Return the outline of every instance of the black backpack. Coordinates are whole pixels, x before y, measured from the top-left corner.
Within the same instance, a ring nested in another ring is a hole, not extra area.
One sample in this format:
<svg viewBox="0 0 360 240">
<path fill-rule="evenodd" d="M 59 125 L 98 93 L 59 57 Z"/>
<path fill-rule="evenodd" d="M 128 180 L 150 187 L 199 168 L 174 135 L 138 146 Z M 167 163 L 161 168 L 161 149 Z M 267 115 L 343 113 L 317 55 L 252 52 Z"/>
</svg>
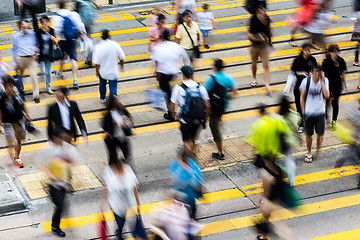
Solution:
<svg viewBox="0 0 360 240">
<path fill-rule="evenodd" d="M 186 94 L 184 99 L 185 103 L 183 107 L 182 106 L 181 116 L 187 124 L 188 123 L 202 123 L 206 118 L 206 109 L 205 100 L 202 98 L 200 90 L 200 84 L 198 84 L 196 88 L 194 87 L 190 88 L 184 84 L 180 86 L 185 90 Z"/>
<path fill-rule="evenodd" d="M 244 6 L 245 10 L 249 12 L 251 14 L 255 14 L 256 12 L 257 7 L 260 6 L 264 6 L 266 9 L 266 0 L 246 0 L 246 2 Z"/>
<path fill-rule="evenodd" d="M 216 115 L 219 116 L 223 114 L 225 110 L 225 102 L 226 88 L 222 85 L 218 83 L 213 75 L 210 75 L 212 78 L 214 82 L 214 85 L 212 89 L 209 93 L 211 109 L 211 112 Z"/>
</svg>

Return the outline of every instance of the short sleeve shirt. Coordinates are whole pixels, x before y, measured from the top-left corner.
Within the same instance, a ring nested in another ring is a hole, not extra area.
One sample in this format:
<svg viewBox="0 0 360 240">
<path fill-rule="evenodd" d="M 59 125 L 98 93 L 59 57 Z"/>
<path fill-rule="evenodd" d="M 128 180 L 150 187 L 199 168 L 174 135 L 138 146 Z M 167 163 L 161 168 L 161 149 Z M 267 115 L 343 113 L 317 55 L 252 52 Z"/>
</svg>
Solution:
<svg viewBox="0 0 360 240">
<path fill-rule="evenodd" d="M 250 33 L 255 34 L 261 33 L 270 38 L 270 20 L 268 16 L 267 19 L 267 23 L 265 24 L 255 15 L 254 14 L 250 21 L 250 25 L 249 30 Z M 252 42 L 253 44 L 257 44 L 257 42 Z"/>
<path fill-rule="evenodd" d="M 0 103 L 0 108 L 2 115 L 2 119 L 3 123 L 15 123 L 23 119 L 23 111 L 22 106 L 23 102 L 20 94 L 17 92 L 12 98 L 8 97 L 5 93 L 1 96 Z"/>
<path fill-rule="evenodd" d="M 226 91 L 234 87 L 237 87 L 235 83 L 234 82 L 233 78 L 229 75 L 222 72 L 215 72 L 212 74 L 215 78 L 217 83 L 218 83 L 226 88 L 225 91 Z M 206 90 L 210 92 L 214 87 L 215 85 L 214 80 L 210 75 L 209 77 L 208 75 L 206 84 L 205 86 Z M 226 98 L 226 100 L 228 100 L 228 96 L 229 95 L 225 94 Z M 226 102 L 226 106 L 227 108 L 227 104 Z"/>
<path fill-rule="evenodd" d="M 197 17 L 199 24 L 199 29 L 204 30 L 213 30 L 212 20 L 214 19 L 213 13 L 209 12 L 199 12 L 197 13 Z"/>
<path fill-rule="evenodd" d="M 179 85 L 175 85 L 172 92 L 171 99 L 170 99 L 174 104 L 178 104 L 178 113 L 181 113 L 183 107 L 185 103 L 185 99 L 186 93 L 184 89 Z M 197 88 L 199 84 L 192 80 L 184 80 L 183 83 L 184 84 L 188 87 L 191 88 Z M 209 97 L 207 92 L 205 88 L 201 85 L 200 84 L 199 90 L 203 99 L 207 101 L 209 100 Z M 183 123 L 187 123 L 181 118 L 178 120 Z"/>
<path fill-rule="evenodd" d="M 325 106 L 323 93 L 322 86 L 320 80 L 316 83 L 312 80 L 311 76 L 310 84 L 305 104 L 305 110 L 304 115 L 309 116 L 317 116 L 325 114 Z M 308 78 L 304 78 L 300 86 L 300 91 L 306 91 L 307 79 Z M 329 82 L 327 78 L 324 79 L 326 88 L 329 88 Z"/>
<path fill-rule="evenodd" d="M 316 59 L 312 56 L 311 56 L 307 59 L 304 58 L 302 54 L 300 54 L 295 58 L 291 68 L 291 71 L 296 72 L 304 72 L 309 73 L 311 70 L 312 66 L 317 64 Z M 300 86 L 301 82 L 302 84 L 303 77 L 304 76 L 297 76 L 297 86 Z"/>
<path fill-rule="evenodd" d="M 346 63 L 343 58 L 339 56 L 336 62 L 332 60 L 331 56 L 327 58 L 323 61 L 322 67 L 326 77 L 328 78 L 329 82 L 329 90 L 333 92 L 338 92 L 339 94 L 342 89 L 342 83 L 343 81 L 342 76 L 342 72 L 345 72 L 347 69 Z"/>
<path fill-rule="evenodd" d="M 178 39 L 180 39 L 180 44 L 183 48 L 188 49 L 193 49 L 193 46 L 188 34 L 187 33 L 184 27 L 185 26 L 189 33 L 191 37 L 194 44 L 194 46 L 198 46 L 198 39 L 197 35 L 200 34 L 200 30 L 198 25 L 196 22 L 192 21 L 192 23 L 191 28 L 187 26 L 187 24 L 186 23 L 179 25 L 177 32 L 175 36 Z"/>
</svg>

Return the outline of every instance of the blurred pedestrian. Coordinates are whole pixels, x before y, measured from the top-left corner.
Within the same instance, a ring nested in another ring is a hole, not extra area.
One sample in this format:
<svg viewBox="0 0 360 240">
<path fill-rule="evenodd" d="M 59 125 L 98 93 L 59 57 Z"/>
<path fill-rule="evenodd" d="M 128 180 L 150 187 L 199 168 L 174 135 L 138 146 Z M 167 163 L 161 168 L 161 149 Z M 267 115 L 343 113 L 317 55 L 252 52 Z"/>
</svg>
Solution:
<svg viewBox="0 0 360 240">
<path fill-rule="evenodd" d="M 347 68 L 345 60 L 339 56 L 340 49 L 337 44 L 331 44 L 326 51 L 328 51 L 327 58 L 323 61 L 322 68 L 325 74 L 325 77 L 328 78 L 329 82 L 330 99 L 326 100 L 326 120 L 330 120 L 329 118 L 328 109 L 331 102 L 333 110 L 331 125 L 331 130 L 336 130 L 336 123 L 339 112 L 339 98 L 343 89 L 347 92 L 348 91 L 346 78 L 346 74 Z"/>
<path fill-rule="evenodd" d="M 10 159 L 20 168 L 24 167 L 24 165 L 20 158 L 20 154 L 22 145 L 22 141 L 25 140 L 26 135 L 25 128 L 25 120 L 31 121 L 31 118 L 23 101 L 21 96 L 15 87 L 15 80 L 9 75 L 5 76 L 4 88 L 5 92 L 3 92 L 0 101 L 0 129 L 1 133 L 5 134 L 6 139 L 8 147 Z"/>
<path fill-rule="evenodd" d="M 57 128 L 61 129 L 72 137 L 76 142 L 77 133 L 74 119 L 75 120 L 83 136 L 83 140 L 87 143 L 88 140 L 86 126 L 80 111 L 76 102 L 68 100 L 67 95 L 69 90 L 65 87 L 61 87 L 55 91 L 56 102 L 48 107 L 48 125 L 47 129 L 48 135 L 48 139 L 52 140 L 54 132 Z"/>
<path fill-rule="evenodd" d="M 58 44 L 56 42 L 55 33 L 54 29 L 50 27 L 50 20 L 47 15 L 42 15 L 40 19 L 41 27 L 37 33 L 37 36 L 39 44 L 39 59 L 41 72 L 45 72 L 46 82 L 46 92 L 51 95 L 54 93 L 51 89 L 51 70 L 53 58 L 53 48 L 54 44 Z"/>
<path fill-rule="evenodd" d="M 52 218 L 51 229 L 54 234 L 60 237 L 64 237 L 67 235 L 61 230 L 60 225 L 61 217 L 66 207 L 65 202 L 66 192 L 73 190 L 70 182 L 71 178 L 71 166 L 75 165 L 79 155 L 78 151 L 75 147 L 68 143 L 71 139 L 70 135 L 60 129 L 56 129 L 53 136 L 53 140 L 50 145 L 50 148 L 45 152 L 47 153 L 41 155 L 38 164 L 42 171 L 46 174 L 49 179 L 49 192 L 52 200 L 55 206 L 55 209 Z"/>
<path fill-rule="evenodd" d="M 182 135 L 182 139 L 185 147 L 193 151 L 195 147 L 195 140 L 198 135 L 201 125 L 205 129 L 205 124 L 207 119 L 210 112 L 210 108 L 209 97 L 207 92 L 205 88 L 201 85 L 192 80 L 193 74 L 193 69 L 189 66 L 183 66 L 181 70 L 183 78 L 183 81 L 181 85 L 175 85 L 173 89 L 169 106 L 171 114 L 174 119 L 178 119 L 180 123 L 180 130 Z M 179 105 L 176 111 L 175 109 L 175 105 Z"/>
<path fill-rule="evenodd" d="M 127 137 L 131 135 L 131 129 L 133 128 L 133 124 L 130 114 L 125 107 L 121 102 L 119 97 L 115 95 L 109 96 L 108 108 L 108 112 L 106 113 L 102 122 L 102 126 L 105 132 L 106 136 L 104 140 L 109 154 L 109 165 L 112 161 L 116 161 L 118 159 L 117 148 L 118 146 L 122 151 L 123 155 L 126 162 L 129 163 L 130 159 L 130 147 L 128 142 Z"/>
<path fill-rule="evenodd" d="M 197 53 L 198 47 L 202 45 L 203 41 L 201 33 L 197 23 L 194 21 L 192 21 L 192 12 L 188 10 L 185 10 L 183 14 L 183 21 L 184 21 L 178 28 L 175 37 L 175 42 L 181 45 L 186 51 L 190 58 L 190 60 L 193 64 L 195 58 L 197 58 Z"/>
<path fill-rule="evenodd" d="M 170 28 L 166 25 L 165 21 L 166 21 L 165 15 L 161 14 L 158 15 L 158 16 L 156 25 L 150 28 L 149 32 L 150 40 L 150 51 L 161 41 L 161 37 L 164 30 L 166 29 L 170 32 Z"/>
<path fill-rule="evenodd" d="M 322 71 L 320 66 L 316 65 L 312 67 L 311 76 L 306 77 L 302 82 L 300 86 L 301 96 L 301 101 L 300 101 L 305 124 L 305 129 L 307 152 L 305 156 L 305 162 L 311 163 L 313 159 L 312 150 L 312 137 L 315 129 L 317 136 L 317 149 L 316 158 L 319 159 L 320 157 L 320 151 L 325 130 L 325 107 L 324 98 L 328 100 L 330 95 L 329 90 L 329 82 Z"/>
<path fill-rule="evenodd" d="M 195 15 L 195 12 L 196 0 L 176 0 L 175 5 L 175 9 L 176 23 L 177 25 L 181 25 L 184 21 L 184 12 L 187 10 L 191 12 Z M 195 17 L 194 18 L 195 20 Z"/>
<path fill-rule="evenodd" d="M 264 71 L 264 78 L 267 95 L 269 95 L 271 91 L 270 86 L 269 56 L 270 52 L 270 48 L 272 45 L 271 37 L 272 37 L 270 26 L 270 19 L 266 12 L 266 8 L 262 5 L 258 5 L 256 10 L 256 14 L 251 17 L 249 31 L 247 31 L 247 38 L 251 41 L 250 52 L 252 61 L 252 65 L 251 67 L 253 79 L 250 84 L 251 87 L 257 87 L 257 81 L 256 77 L 257 71 L 257 63 L 259 56 L 262 62 Z"/>
<path fill-rule="evenodd" d="M 354 0 L 354 10 L 356 21 L 355 19 L 354 29 L 354 33 L 360 34 L 359 32 L 360 30 L 360 0 Z M 359 55 L 360 41 L 357 41 L 358 44 L 357 44 L 355 52 L 355 57 L 353 65 L 358 67 L 360 66 L 359 59 Z M 360 90 L 360 83 L 359 81 L 358 89 Z"/>
<path fill-rule="evenodd" d="M 76 0 L 76 5 L 75 9 L 76 11 L 80 16 L 81 20 L 85 26 L 86 32 L 87 33 L 85 38 L 88 38 L 84 40 L 87 41 L 92 44 L 93 43 L 93 39 L 91 38 L 92 28 L 93 24 L 94 24 L 97 13 L 96 5 L 95 4 L 94 0 Z M 89 48 L 91 46 L 87 46 L 87 54 L 85 62 L 85 64 L 91 66 L 92 64 L 92 52 Z"/>
<path fill-rule="evenodd" d="M 2 70 L 6 72 L 9 72 L 10 71 L 10 67 L 9 64 L 6 63 L 2 58 L 3 56 L 1 50 L 0 52 L 0 70 Z"/>
<path fill-rule="evenodd" d="M 24 20 L 26 11 L 29 11 L 31 15 L 33 23 L 33 28 L 35 32 L 39 29 L 38 27 L 38 23 L 36 15 L 37 9 L 39 7 L 39 1 L 37 0 L 16 0 L 17 4 L 18 5 L 20 10 L 21 20 Z"/>
<path fill-rule="evenodd" d="M 220 59 L 215 59 L 212 67 L 214 72 L 214 73 L 207 77 L 207 81 L 205 87 L 209 94 L 210 100 L 210 107 L 211 111 L 210 115 L 209 124 L 213 137 L 217 147 L 218 152 L 212 153 L 212 157 L 219 160 L 224 160 L 225 157 L 223 149 L 222 139 L 222 135 L 220 129 L 220 124 L 222 116 L 228 106 L 228 101 L 229 97 L 228 94 L 228 90 L 232 91 L 233 95 L 236 95 L 237 91 L 237 88 L 232 77 L 222 72 L 223 66 L 223 61 Z"/>
<path fill-rule="evenodd" d="M 155 61 L 155 67 L 156 77 L 159 83 L 160 89 L 166 93 L 166 103 L 168 112 L 164 114 L 164 118 L 173 121 L 175 120 L 172 116 L 170 112 L 169 105 L 171 94 L 171 88 L 169 83 L 174 77 L 180 73 L 180 67 L 183 62 L 185 66 L 190 64 L 189 58 L 183 47 L 171 41 L 170 40 L 170 31 L 166 28 L 162 33 L 160 41 L 153 49 L 151 55 L 151 59 Z"/>
<path fill-rule="evenodd" d="M 130 166 L 124 163 L 123 159 L 118 159 L 111 162 L 105 169 L 103 177 L 105 185 L 101 195 L 101 200 L 100 207 L 103 212 L 105 208 L 105 204 L 106 198 L 109 205 L 112 210 L 118 227 L 115 233 L 118 240 L 123 240 L 122 231 L 125 223 L 126 215 L 128 209 L 137 205 L 136 213 L 140 215 L 140 201 L 137 187 L 138 181 L 133 171 Z"/>
<path fill-rule="evenodd" d="M 294 94 L 296 109 L 301 116 L 301 118 L 299 122 L 298 132 L 300 133 L 304 132 L 304 121 L 302 113 L 302 111 L 300 103 L 300 86 L 304 78 L 306 78 L 310 73 L 312 66 L 317 65 L 316 59 L 312 56 L 311 55 L 311 48 L 310 44 L 306 43 L 302 45 L 302 50 L 299 55 L 295 58 L 291 67 L 291 71 L 295 73 L 297 79 L 295 85 L 294 90 Z"/>
<path fill-rule="evenodd" d="M 59 78 L 64 79 L 63 72 L 66 56 L 68 54 L 71 61 L 73 80 L 73 89 L 79 89 L 77 78 L 78 68 L 77 63 L 76 40 L 80 35 L 85 37 L 86 35 L 85 25 L 82 22 L 79 14 L 73 11 L 66 9 L 66 0 L 58 0 L 58 5 L 59 9 L 56 14 L 53 18 L 53 28 L 54 26 L 56 36 L 61 40 L 58 42 L 59 46 L 63 53 L 63 57 L 60 61 L 60 64 L 58 76 Z"/>
<path fill-rule="evenodd" d="M 172 187 L 176 190 L 180 200 L 190 206 L 190 216 L 192 219 L 196 219 L 196 206 L 195 199 L 202 197 L 203 191 L 203 176 L 201 170 L 193 160 L 192 157 L 192 151 L 185 146 L 180 152 L 180 154 L 169 165 L 169 173 Z"/>
<path fill-rule="evenodd" d="M 197 16 L 198 24 L 204 40 L 204 48 L 209 49 L 208 41 L 207 40 L 209 35 L 215 30 L 215 26 L 213 13 L 209 12 L 209 6 L 206 2 L 202 5 L 203 11 L 198 13 Z"/>
<path fill-rule="evenodd" d="M 110 35 L 108 30 L 102 30 L 102 40 L 96 45 L 95 50 L 93 56 L 93 61 L 95 65 L 96 69 L 96 74 L 99 78 L 99 82 L 100 102 L 105 104 L 106 100 L 105 98 L 106 92 L 106 85 L 109 81 L 109 88 L 110 92 L 109 96 L 117 95 L 117 87 L 119 72 L 118 59 L 120 62 L 121 71 L 124 71 L 124 60 L 126 56 L 121 47 L 117 42 L 111 40 Z"/>
<path fill-rule="evenodd" d="M 11 35 L 12 49 L 12 56 L 14 63 L 15 67 L 15 71 L 21 76 L 26 68 L 29 70 L 30 76 L 32 82 L 33 94 L 33 99 L 35 103 L 40 103 L 39 94 L 39 89 L 37 76 L 36 71 L 37 62 L 39 50 L 38 45 L 37 37 L 35 32 L 29 30 L 29 23 L 25 20 L 20 20 L 18 24 L 19 30 Z"/>
<path fill-rule="evenodd" d="M 155 6 L 153 11 L 151 11 L 151 15 L 148 19 L 148 24 L 146 24 L 150 27 L 155 27 L 157 26 L 158 16 L 164 12 L 162 8 L 160 7 L 162 6 Z"/>
<path fill-rule="evenodd" d="M 314 17 L 304 28 L 305 31 L 310 34 L 311 39 L 311 43 L 310 43 L 312 47 L 318 50 L 321 49 L 325 49 L 326 44 L 325 41 L 325 30 L 327 30 L 328 26 L 332 21 L 331 16 L 332 18 L 332 13 L 330 10 L 330 5 L 331 1 L 329 0 L 324 0 L 320 5 L 315 11 L 314 13 Z"/>
</svg>

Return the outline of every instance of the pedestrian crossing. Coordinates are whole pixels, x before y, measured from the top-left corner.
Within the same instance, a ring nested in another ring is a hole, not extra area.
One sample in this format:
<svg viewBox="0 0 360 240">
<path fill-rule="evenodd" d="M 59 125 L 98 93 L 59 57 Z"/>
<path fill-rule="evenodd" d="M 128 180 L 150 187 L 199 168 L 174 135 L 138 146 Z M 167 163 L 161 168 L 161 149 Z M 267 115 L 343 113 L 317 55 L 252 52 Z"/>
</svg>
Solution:
<svg viewBox="0 0 360 240">
<path fill-rule="evenodd" d="M 308 199 L 298 212 L 290 212 L 284 209 L 280 209 L 271 221 L 287 220 L 304 217 L 356 206 L 360 204 L 360 194 L 352 190 L 351 184 L 355 186 L 354 176 L 360 173 L 360 166 L 348 166 L 337 169 L 327 166 L 329 169 L 313 172 L 310 168 L 306 173 L 296 176 L 296 186 L 312 186 L 312 184 L 330 184 L 335 180 L 344 180 L 349 185 L 350 193 L 328 200 Z M 246 80 L 252 76 L 249 67 L 250 56 L 241 50 L 249 46 L 249 41 L 232 38 L 229 42 L 220 43 L 216 40 L 209 50 L 202 50 L 206 53 L 204 59 L 195 62 L 197 69 L 204 69 L 196 73 L 195 81 L 203 83 L 213 56 L 221 56 L 227 65 L 235 65 L 229 68 L 229 74 L 235 78 L 241 90 L 237 95 L 234 101 L 247 97 L 254 100 L 259 98 L 270 104 L 275 100 L 268 100 L 263 97 L 267 90 L 261 85 L 252 89 L 248 87 Z M 131 113 L 146 117 L 150 112 L 154 111 L 146 101 L 141 101 L 134 104 L 133 99 L 126 100 L 130 94 L 137 94 L 139 100 L 145 98 L 139 94 L 148 89 L 157 88 L 158 84 L 153 81 L 152 76 L 154 69 L 145 64 L 136 65 L 129 62 L 129 70 L 120 74 L 118 94 L 125 99 Z M 272 75 L 276 76 L 271 86 L 276 95 L 280 95 L 285 86 L 285 80 L 291 66 L 292 59 L 300 52 L 300 48 L 288 48 L 284 42 L 289 41 L 290 35 L 281 34 L 273 38 L 276 50 L 271 57 L 278 60 L 270 69 Z M 225 220 L 207 219 L 202 221 L 205 225 L 200 234 L 203 237 L 254 227 L 254 221 L 259 218 L 259 214 L 251 214 L 245 215 L 240 213 L 238 217 L 224 215 Z M 240 199 L 253 197 L 262 191 L 262 184 L 254 183 L 238 187 L 205 193 L 203 199 L 197 202 L 198 205 L 207 206 L 217 203 L 225 203 L 232 199 Z M 73 92 L 68 99 L 79 101 L 79 105 L 85 105 L 94 102 L 98 97 L 98 92 L 96 88 L 97 80 L 92 69 L 81 69 L 82 76 L 78 78 L 80 86 L 90 86 L 81 90 L 77 93 Z M 353 59 L 352 52 L 356 43 L 348 41 L 352 28 L 351 23 L 347 22 L 341 27 L 333 28 L 327 31 L 329 42 L 335 40 L 341 49 L 346 49 L 343 56 L 348 66 L 352 65 Z M 99 222 L 101 213 L 94 209 L 94 213 L 70 217 L 62 220 L 61 228 L 65 229 L 78 228 Z M 146 134 L 157 134 L 161 131 L 178 128 L 178 123 L 160 122 L 155 118 L 156 122 L 146 122 L 133 130 L 135 135 Z M 223 122 L 256 117 L 259 111 L 252 106 L 246 108 L 236 102 L 235 110 L 224 115 Z M 28 101 L 26 105 L 31 111 L 40 115 L 39 120 L 35 119 L 34 124 L 44 132 L 47 125 L 44 114 L 39 113 L 48 105 L 54 102 L 54 98 L 43 98 L 39 105 Z M 350 93 L 343 95 L 340 99 L 341 103 L 353 102 L 359 98 L 359 93 L 355 90 L 360 75 L 352 68 L 347 75 L 351 88 Z M 137 18 L 125 12 L 102 14 L 98 17 L 98 23 L 124 21 Z M 360 235 L 360 229 L 349 230 L 312 239 L 359 239 L 351 237 Z M 84 120 L 92 123 L 102 118 L 104 111 L 103 106 L 93 104 L 92 111 L 83 114 Z M 213 11 L 239 7 L 243 5 L 243 1 L 210 1 L 215 5 L 210 7 Z M 22 152 L 35 155 L 41 150 L 47 147 L 46 138 L 42 135 L 44 141 L 35 143 L 31 142 L 22 148 Z M 215 40 L 231 33 L 243 34 L 248 28 L 246 26 L 215 29 Z M 119 45 L 146 49 L 147 39 L 137 38 L 133 40 L 119 41 Z M 239 15 L 216 18 L 215 23 L 226 23 L 250 18 L 250 14 L 239 14 Z M 116 30 L 112 31 L 113 36 L 125 36 L 135 33 L 146 33 L 147 28 L 141 28 Z M 154 211 L 153 207 L 167 202 L 166 200 L 142 204 L 141 213 L 145 218 Z M 136 53 L 125 58 L 129 61 L 149 61 L 149 55 L 145 53 Z M 89 143 L 99 142 L 103 140 L 103 135 L 97 126 L 89 137 Z M 295 12 L 295 8 L 269 11 L 269 15 L 282 17 Z M 52 80 L 53 87 L 71 85 L 73 79 Z M 326 145 L 320 150 L 324 151 L 340 149 L 347 145 L 341 142 L 334 145 Z M 216 169 L 229 167 L 239 163 L 228 164 L 203 168 L 203 172 L 210 172 Z M 41 194 L 28 193 L 39 189 L 25 189 L 30 197 L 35 199 L 48 195 L 42 190 Z M 286 21 L 272 22 L 273 29 L 283 29 L 286 25 Z M 51 221 L 41 221 L 42 229 L 46 232 L 51 231 Z M 106 221 L 114 221 L 112 211 L 105 211 L 104 215 Z M 34 174 L 42 175 L 37 172 L 17 177 L 19 180 L 29 178 Z M 277 105 L 267 107 L 268 112 L 277 112 Z M 272 0 L 268 3 L 280 4 L 291 1 Z M 133 80 L 141 76 L 147 81 L 140 81 L 138 85 Z M 6 149 L 0 149 L 0 157 L 8 154 Z M 7 34 L 8 29 L 0 27 L 0 34 Z M 307 34 L 299 33 L 294 36 L 303 39 Z M 4 51 L 9 50 L 10 45 L 0 45 Z M 303 148 L 293 155 L 301 155 L 305 153 Z M 31 84 L 25 84 L 25 91 L 31 90 Z M 98 180 L 89 167 L 86 174 L 91 174 Z M 314 52 L 319 56 L 318 60 L 322 59 L 321 52 Z M 5 61 L 11 61 L 10 56 L 4 56 Z M 169 13 L 173 13 L 170 7 L 164 9 Z M 121 83 L 123 79 L 129 80 L 129 84 Z M 92 37 L 99 37 L 101 33 L 94 33 Z M 77 144 L 83 144 L 83 139 L 79 138 Z M 40 88 L 44 88 L 46 83 L 39 83 Z M 233 52 L 232 48 L 239 49 L 239 52 Z M 52 70 L 57 70 L 58 66 L 54 65 Z M 100 182 L 96 181 L 97 187 L 101 186 Z M 257 72 L 262 75 L 262 68 Z M 263 81 L 260 75 L 258 80 Z M 64 66 L 69 69 L 71 65 Z M 177 80 L 173 84 L 181 82 Z M 337 172 L 343 172 L 342 176 Z M 84 67 L 83 63 L 78 66 Z"/>
</svg>

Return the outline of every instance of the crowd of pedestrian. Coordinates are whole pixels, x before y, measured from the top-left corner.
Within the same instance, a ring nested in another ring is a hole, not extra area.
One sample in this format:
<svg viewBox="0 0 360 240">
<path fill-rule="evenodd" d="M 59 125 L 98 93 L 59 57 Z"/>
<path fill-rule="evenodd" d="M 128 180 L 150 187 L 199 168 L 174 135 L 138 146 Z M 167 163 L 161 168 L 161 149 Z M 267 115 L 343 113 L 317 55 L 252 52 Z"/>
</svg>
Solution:
<svg viewBox="0 0 360 240">
<path fill-rule="evenodd" d="M 78 157 L 76 149 L 73 145 L 77 138 L 77 124 L 85 143 L 89 134 L 77 103 L 68 99 L 68 88 L 62 87 L 52 90 L 52 65 L 54 61 L 61 61 L 57 77 L 64 79 L 64 62 L 69 57 L 71 64 L 73 88 L 78 89 L 77 39 L 81 39 L 87 50 L 85 65 L 95 65 L 95 73 L 99 80 L 99 98 L 101 103 L 107 103 L 107 109 L 101 124 L 105 134 L 104 140 L 108 153 L 108 164 L 105 168 L 103 177 L 105 184 L 101 199 L 101 211 L 105 211 L 106 201 L 113 211 L 118 228 L 115 234 L 119 240 L 124 239 L 122 233 L 128 209 L 135 209 L 136 216 L 141 213 L 135 169 L 128 137 L 132 135 L 134 125 L 132 117 L 117 95 L 119 68 L 124 71 L 125 54 L 120 45 L 111 39 L 110 32 L 106 29 L 101 32 L 101 39 L 95 46 L 91 35 L 96 13 L 95 4 L 89 0 L 77 0 L 76 11 L 68 10 L 66 0 L 58 0 L 59 9 L 51 19 L 45 15 L 40 16 L 40 28 L 32 1 L 16 0 L 22 12 L 17 30 L 11 37 L 15 76 L 9 76 L 9 66 L 0 59 L 0 75 L 3 81 L 0 102 L 0 130 L 5 133 L 10 159 L 20 168 L 25 166 L 20 157 L 22 142 L 25 138 L 25 126 L 30 126 L 31 118 L 24 104 L 25 98 L 22 80 L 26 68 L 29 72 L 32 83 L 33 102 L 40 103 L 38 79 L 36 69 L 38 62 L 46 83 L 46 93 L 55 95 L 56 102 L 49 106 L 47 115 L 48 123 L 47 131 L 50 149 L 39 161 L 39 165 L 49 178 L 50 194 L 55 206 L 51 228 L 56 235 L 64 238 L 65 234 L 60 228 L 60 219 L 63 211 L 66 193 L 70 188 L 70 169 Z M 161 239 L 193 239 L 198 231 L 189 229 L 196 219 L 196 199 L 201 198 L 204 192 L 202 172 L 196 162 L 196 141 L 201 130 L 205 128 L 208 121 L 217 151 L 212 153 L 211 158 L 219 160 L 226 159 L 221 128 L 222 118 L 228 108 L 231 97 L 236 96 L 238 89 L 233 77 L 223 72 L 225 65 L 222 59 L 213 59 L 212 70 L 203 86 L 194 80 L 195 59 L 202 57 L 199 47 L 210 48 L 209 37 L 215 29 L 214 16 L 209 10 L 209 4 L 203 3 L 201 12 L 195 13 L 195 0 L 177 0 L 175 6 L 176 23 L 173 31 L 166 24 L 166 18 L 159 7 L 150 20 L 148 51 L 155 66 L 155 74 L 166 105 L 165 119 L 179 122 L 183 145 L 177 157 L 169 163 L 169 175 L 174 192 L 170 203 L 152 223 L 151 230 Z M 266 239 L 269 232 L 269 219 L 272 212 L 284 206 L 290 209 L 298 206 L 299 199 L 284 200 L 284 191 L 294 191 L 292 187 L 295 183 L 296 165 L 292 154 L 293 148 L 301 142 L 300 134 L 305 132 L 307 152 L 304 161 L 310 163 L 320 159 L 320 150 L 326 127 L 326 122 L 330 122 L 331 130 L 336 131 L 339 112 L 339 98 L 343 90 L 348 91 L 346 76 L 347 67 L 337 44 L 325 45 L 324 32 L 331 22 L 330 1 L 325 0 L 321 2 L 306 0 L 300 2 L 304 9 L 290 18 L 292 36 L 290 42 L 295 47 L 294 33 L 302 27 L 309 34 L 311 41 L 302 45 L 300 54 L 293 60 L 290 77 L 293 81 L 293 93 L 295 100 L 296 111 L 291 109 L 289 99 L 284 96 L 281 100 L 279 113 L 267 114 L 265 105 L 259 106 L 261 116 L 251 125 L 246 141 L 255 147 L 255 164 L 259 169 L 259 176 L 263 182 L 264 192 L 259 199 L 259 208 L 264 220 L 257 224 L 258 239 Z M 252 80 L 249 86 L 257 88 L 257 64 L 260 57 L 263 66 L 266 95 L 271 96 L 269 60 L 273 46 L 271 29 L 265 1 L 256 1 L 255 6 L 247 6 L 252 15 L 246 35 L 251 43 L 250 47 Z M 359 108 L 349 116 L 355 130 L 350 146 L 351 157 L 356 164 L 359 160 Z M 311 48 L 326 49 L 326 56 L 321 66 L 311 54 Z M 283 182 L 284 170 L 277 160 L 284 153 L 288 183 Z M 33 31 L 29 29 L 30 23 L 24 19 L 26 11 L 30 11 L 33 21 Z M 286 227 L 281 236 L 285 239 L 293 239 L 291 231 Z M 312 152 L 314 130 L 317 134 L 316 157 Z M 182 82 L 171 88 L 170 82 L 181 74 Z M 360 22 L 359 3 L 355 9 Z M 106 99 L 106 87 L 109 83 L 109 97 Z M 356 56 L 354 66 L 360 65 Z M 344 158 L 335 165 L 344 164 Z M 120 156 L 117 151 L 118 147 L 123 152 Z M 333 112 L 330 121 L 330 104 Z M 173 34 L 175 41 L 170 40 Z"/>
</svg>

